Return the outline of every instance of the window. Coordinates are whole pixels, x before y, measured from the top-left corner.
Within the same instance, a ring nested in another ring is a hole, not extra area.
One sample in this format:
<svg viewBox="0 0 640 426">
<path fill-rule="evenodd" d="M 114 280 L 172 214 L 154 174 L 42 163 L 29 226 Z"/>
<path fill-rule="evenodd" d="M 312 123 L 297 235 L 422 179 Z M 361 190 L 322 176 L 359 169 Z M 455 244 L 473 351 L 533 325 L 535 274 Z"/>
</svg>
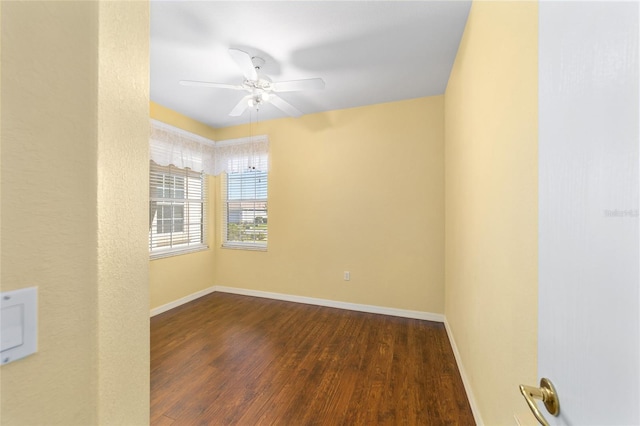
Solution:
<svg viewBox="0 0 640 426">
<path fill-rule="evenodd" d="M 171 166 L 160 166 L 152 161 L 150 167 L 149 249 L 152 258 L 168 256 L 207 248 L 206 243 L 206 180 L 204 174 Z"/>
<path fill-rule="evenodd" d="M 226 174 L 222 183 L 223 217 L 223 247 L 266 250 L 268 238 L 267 180 L 267 172 L 251 168 L 241 172 L 234 172 Z"/>
<path fill-rule="evenodd" d="M 267 184 L 269 141 L 267 134 L 217 142 L 152 119 L 150 129 L 150 158 L 151 162 L 150 183 L 149 248 L 152 258 L 174 255 L 208 248 L 206 244 L 206 181 L 204 175 L 220 176 L 221 190 L 220 207 L 222 246 L 248 249 L 267 250 Z"/>
</svg>

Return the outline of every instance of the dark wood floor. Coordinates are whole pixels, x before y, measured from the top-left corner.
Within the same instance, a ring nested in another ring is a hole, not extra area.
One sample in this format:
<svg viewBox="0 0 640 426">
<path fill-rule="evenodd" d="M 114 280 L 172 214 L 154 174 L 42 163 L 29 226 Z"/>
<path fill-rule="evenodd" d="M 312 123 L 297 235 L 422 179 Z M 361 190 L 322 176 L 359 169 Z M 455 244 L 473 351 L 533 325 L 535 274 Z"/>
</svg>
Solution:
<svg viewBox="0 0 640 426">
<path fill-rule="evenodd" d="M 438 323 L 220 293 L 214 293 L 155 317 L 151 321 L 151 425 L 158 425 L 379 425 L 475 425 L 444 327 Z"/>
</svg>

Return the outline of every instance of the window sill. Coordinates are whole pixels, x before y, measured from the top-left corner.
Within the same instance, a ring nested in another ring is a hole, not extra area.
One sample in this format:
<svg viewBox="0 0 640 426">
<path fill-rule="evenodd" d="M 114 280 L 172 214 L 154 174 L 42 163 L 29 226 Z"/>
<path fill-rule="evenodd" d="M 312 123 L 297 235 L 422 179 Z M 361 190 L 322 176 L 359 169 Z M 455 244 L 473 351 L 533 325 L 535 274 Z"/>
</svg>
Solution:
<svg viewBox="0 0 640 426">
<path fill-rule="evenodd" d="M 191 246 L 187 248 L 181 249 L 169 249 L 161 251 L 160 250 L 152 253 L 150 253 L 150 260 L 154 260 L 159 259 L 176 256 L 193 253 L 201 251 L 208 250 L 210 246 L 204 245 L 199 245 L 195 246 Z"/>
<path fill-rule="evenodd" d="M 226 249 L 241 250 L 256 251 L 260 251 L 267 252 L 267 244 L 261 245 L 253 244 L 231 243 L 224 243 L 221 248 Z"/>
</svg>

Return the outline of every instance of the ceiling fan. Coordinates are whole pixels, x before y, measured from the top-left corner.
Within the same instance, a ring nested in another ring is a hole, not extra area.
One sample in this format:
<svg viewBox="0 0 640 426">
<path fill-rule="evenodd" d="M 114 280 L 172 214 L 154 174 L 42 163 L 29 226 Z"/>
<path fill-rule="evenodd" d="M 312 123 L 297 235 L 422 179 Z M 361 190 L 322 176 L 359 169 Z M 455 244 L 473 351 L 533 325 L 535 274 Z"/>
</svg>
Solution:
<svg viewBox="0 0 640 426">
<path fill-rule="evenodd" d="M 262 104 L 269 103 L 290 116 L 295 117 L 302 116 L 302 112 L 280 97 L 275 93 L 319 89 L 323 89 L 326 83 L 320 78 L 315 78 L 274 82 L 267 76 L 259 72 L 265 62 L 263 58 L 252 56 L 246 52 L 235 48 L 230 48 L 229 53 L 242 72 L 245 78 L 244 82 L 238 85 L 223 83 L 183 80 L 179 81 L 181 85 L 188 86 L 206 87 L 239 90 L 243 90 L 249 93 L 239 101 L 229 114 L 231 116 L 241 116 L 247 108 L 252 107 L 259 108 Z"/>
</svg>

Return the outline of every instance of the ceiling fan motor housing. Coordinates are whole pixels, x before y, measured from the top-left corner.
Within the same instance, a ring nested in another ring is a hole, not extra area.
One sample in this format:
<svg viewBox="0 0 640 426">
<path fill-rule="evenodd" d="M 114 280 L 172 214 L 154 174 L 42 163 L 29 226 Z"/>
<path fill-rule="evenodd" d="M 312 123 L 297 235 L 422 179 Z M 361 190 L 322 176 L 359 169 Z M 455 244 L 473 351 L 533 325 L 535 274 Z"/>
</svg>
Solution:
<svg viewBox="0 0 640 426">
<path fill-rule="evenodd" d="M 244 88 L 249 91 L 268 91 L 272 90 L 272 82 L 268 77 L 264 76 L 259 76 L 257 80 L 245 80 L 243 83 Z"/>
<path fill-rule="evenodd" d="M 260 57 L 255 56 L 250 58 L 253 64 L 256 71 L 260 70 L 263 65 L 265 64 L 265 60 L 264 59 Z"/>
</svg>

